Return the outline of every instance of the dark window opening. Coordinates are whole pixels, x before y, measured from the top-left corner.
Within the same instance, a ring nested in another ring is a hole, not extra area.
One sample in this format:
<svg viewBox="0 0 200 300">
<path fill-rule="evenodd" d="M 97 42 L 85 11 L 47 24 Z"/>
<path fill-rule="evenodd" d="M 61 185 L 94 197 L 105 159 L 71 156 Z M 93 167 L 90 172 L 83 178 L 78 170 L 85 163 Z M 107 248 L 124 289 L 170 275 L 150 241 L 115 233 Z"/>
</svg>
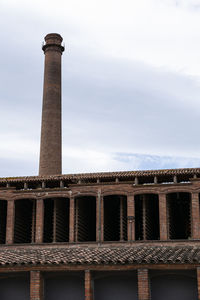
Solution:
<svg viewBox="0 0 200 300">
<path fill-rule="evenodd" d="M 182 193 L 172 193 L 167 195 L 168 218 L 169 238 L 172 239 L 187 239 L 191 237 L 191 198 L 189 193 L 185 193 L 181 192 Z"/>
<path fill-rule="evenodd" d="M 142 195 L 136 195 L 135 198 L 135 239 L 138 240 L 157 240 L 160 238 L 159 219 L 159 205 L 158 196 L 154 194 L 144 194 Z"/>
<path fill-rule="evenodd" d="M 5 189 L 7 186 L 6 182 L 2 183 L 0 183 L 0 189 Z"/>
<path fill-rule="evenodd" d="M 128 300 L 137 300 L 138 298 L 137 293 L 138 295 L 137 282 L 137 273 L 134 271 L 119 272 L 117 271 L 113 272 L 109 271 L 110 272 L 95 272 L 94 275 L 94 296 L 95 300 L 112 300 L 110 299 L 121 300 L 123 299 Z"/>
<path fill-rule="evenodd" d="M 69 199 L 65 199 L 59 198 L 60 199 L 55 199 L 54 205 L 55 213 L 54 219 L 55 227 L 55 236 L 54 238 L 55 242 L 68 242 L 69 240 Z"/>
<path fill-rule="evenodd" d="M 60 180 L 52 180 L 50 181 L 46 181 L 46 188 L 60 188 Z"/>
<path fill-rule="evenodd" d="M 82 197 L 77 197 L 75 200 L 76 209 L 75 212 L 75 240 L 80 242 L 89 241 L 96 241 L 96 198 L 94 197 L 89 196 L 86 196 Z"/>
<path fill-rule="evenodd" d="M 164 184 L 173 183 L 173 176 L 171 175 L 159 175 L 157 178 L 158 184 Z"/>
<path fill-rule="evenodd" d="M 177 182 L 179 183 L 183 182 L 184 184 L 186 182 L 190 182 L 190 178 L 194 177 L 193 176 L 192 174 L 181 174 L 177 176 Z"/>
<path fill-rule="evenodd" d="M 35 200 L 25 199 L 23 200 L 16 200 L 15 203 L 15 214 L 14 235 L 14 243 L 30 243 L 34 242 L 35 234 Z"/>
<path fill-rule="evenodd" d="M 33 190 L 31 189 L 36 189 L 41 188 L 41 186 L 40 182 L 35 181 L 37 182 L 33 181 L 32 182 L 28 182 L 27 186 L 28 184 L 28 189 Z"/>
<path fill-rule="evenodd" d="M 43 240 L 45 243 L 60 242 L 68 242 L 69 240 L 69 199 L 67 198 L 56 198 L 54 199 L 45 199 L 44 202 L 44 231 Z"/>
<path fill-rule="evenodd" d="M 3 300 L 15 299 L 16 300 L 29 300 L 30 298 L 30 294 L 29 289 L 30 291 L 30 285 L 29 274 L 19 273 L 14 272 L 9 274 L 9 273 L 2 274 L 0 277 L 0 299 Z"/>
<path fill-rule="evenodd" d="M 7 213 L 7 201 L 3 200 L 0 200 L 0 244 L 4 244 L 6 241 L 6 229 Z"/>
<path fill-rule="evenodd" d="M 17 191 L 18 190 L 23 190 L 24 188 L 24 182 L 13 182 L 15 183 L 11 183 L 11 187 L 15 187 Z"/>
<path fill-rule="evenodd" d="M 110 195 L 112 196 L 105 196 L 104 199 L 104 241 L 120 241 L 127 240 L 127 201 L 126 196 Z"/>
<path fill-rule="evenodd" d="M 191 270 L 179 271 L 171 270 L 173 271 L 151 271 L 150 273 L 151 299 L 154 300 L 161 300 L 159 299 L 166 300 L 194 300 L 198 299 L 196 272 Z"/>
<path fill-rule="evenodd" d="M 74 272 L 58 273 L 53 272 L 51 273 L 44 273 L 44 299 L 47 300 L 83 300 L 84 298 L 84 273 L 80 272 Z"/>
<path fill-rule="evenodd" d="M 45 199 L 44 202 L 44 225 L 43 242 L 45 243 L 49 243 L 53 242 L 53 218 L 54 204 L 54 200 L 52 199 Z"/>
<path fill-rule="evenodd" d="M 152 176 L 146 176 L 142 177 L 139 177 L 139 183 L 142 184 L 153 184 L 154 182 L 154 177 Z"/>
</svg>

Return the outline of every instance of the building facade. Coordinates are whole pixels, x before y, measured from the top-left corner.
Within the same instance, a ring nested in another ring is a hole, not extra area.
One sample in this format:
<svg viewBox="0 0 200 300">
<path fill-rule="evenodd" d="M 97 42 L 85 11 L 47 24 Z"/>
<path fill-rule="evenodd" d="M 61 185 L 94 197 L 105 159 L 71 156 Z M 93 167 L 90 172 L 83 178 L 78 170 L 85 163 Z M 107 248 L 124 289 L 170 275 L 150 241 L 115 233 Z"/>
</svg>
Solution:
<svg viewBox="0 0 200 300">
<path fill-rule="evenodd" d="M 151 300 L 200 300 L 200 169 L 180 169 L 145 171 L 114 172 L 62 175 L 61 165 L 61 55 L 64 50 L 61 37 L 57 34 L 46 35 L 46 43 L 43 47 L 45 54 L 45 69 L 42 126 L 39 176 L 0 179 L 0 299 L 30 300 L 58 300 L 63 299 L 72 300 Z"/>
</svg>

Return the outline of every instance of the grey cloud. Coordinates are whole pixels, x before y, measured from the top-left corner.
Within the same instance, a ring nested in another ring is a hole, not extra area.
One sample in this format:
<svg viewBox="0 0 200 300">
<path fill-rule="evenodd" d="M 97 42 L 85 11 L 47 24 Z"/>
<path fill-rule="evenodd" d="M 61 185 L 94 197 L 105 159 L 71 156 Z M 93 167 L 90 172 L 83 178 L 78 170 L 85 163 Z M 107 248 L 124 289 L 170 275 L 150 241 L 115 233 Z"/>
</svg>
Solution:
<svg viewBox="0 0 200 300">
<path fill-rule="evenodd" d="M 177 157 L 167 156 L 149 155 L 145 155 L 130 153 L 116 153 L 112 155 L 117 161 L 122 162 L 126 165 L 126 169 L 129 170 L 135 170 L 135 163 L 137 166 L 136 170 L 141 170 L 148 169 L 146 170 L 155 169 L 160 169 L 179 168 L 183 168 L 200 167 L 200 158 L 190 157 Z"/>
<path fill-rule="evenodd" d="M 200 145 L 198 128 L 200 113 L 200 104 L 199 100 L 200 88 L 195 78 L 168 71 L 164 69 L 145 65 L 144 63 L 103 57 L 96 52 L 91 56 L 82 51 L 70 36 L 71 40 L 63 56 L 63 148 L 69 146 L 83 152 L 83 156 L 74 159 L 74 170 L 79 168 L 80 172 L 86 171 L 91 157 L 84 158 L 84 149 L 90 149 L 110 154 L 110 159 L 104 167 L 110 170 L 113 166 L 117 168 L 117 161 L 120 168 L 134 168 L 134 164 L 144 169 L 151 167 L 156 168 L 163 166 L 172 167 L 185 165 L 184 159 L 179 159 L 177 153 L 184 157 L 197 157 L 188 161 L 188 166 L 193 166 L 195 161 L 198 165 L 198 156 Z M 44 31 L 49 27 L 48 23 L 39 30 L 40 20 L 35 29 L 30 32 L 23 29 L 24 37 L 17 35 L 17 26 L 13 35 L 8 39 L 5 33 L 1 33 L 1 42 L 7 46 L 1 48 L 0 63 L 1 67 L 0 76 L 1 92 L 0 97 L 1 108 L 0 115 L 0 127 L 7 135 L 9 140 L 13 133 L 20 134 L 25 144 L 28 137 L 39 146 L 41 109 L 42 105 L 43 55 L 40 47 Z M 0 158 L 1 176 L 22 175 L 36 174 L 38 165 L 34 149 L 29 165 L 23 158 L 23 152 L 17 160 L 5 160 Z M 64 172 L 73 172 L 73 166 L 65 152 L 63 164 Z M 158 154 L 158 159 L 149 160 L 144 154 Z M 132 153 L 134 160 L 126 161 L 126 153 Z M 112 153 L 125 153 L 123 157 Z M 63 36 L 67 36 L 67 31 L 65 26 Z M 133 153 L 138 153 L 137 162 Z M 9 28 L 7 32 L 11 34 L 13 29 Z M 173 155 L 174 159 L 164 159 Z M 25 17 L 24 24 L 28 22 Z"/>
<path fill-rule="evenodd" d="M 112 143 L 112 147 L 139 149 L 139 151 L 150 151 L 155 153 L 156 149 L 163 152 L 178 151 L 189 151 L 193 152 L 194 148 L 200 147 L 199 142 L 195 137 L 198 131 L 196 124 L 198 124 L 200 110 L 199 101 L 199 96 L 200 88 L 194 78 L 189 77 L 159 69 L 133 62 L 128 64 L 124 61 L 100 60 L 91 60 L 86 57 L 82 58 L 86 61 L 80 61 L 80 55 L 79 58 L 68 58 L 69 69 L 65 77 L 63 86 L 64 102 L 64 133 L 66 140 L 69 139 L 77 145 L 90 145 L 95 144 L 102 147 L 102 144 L 108 145 Z M 70 72 L 70 70 L 77 70 L 79 68 L 79 73 Z M 78 136 L 77 128 L 80 128 L 81 136 Z"/>
</svg>

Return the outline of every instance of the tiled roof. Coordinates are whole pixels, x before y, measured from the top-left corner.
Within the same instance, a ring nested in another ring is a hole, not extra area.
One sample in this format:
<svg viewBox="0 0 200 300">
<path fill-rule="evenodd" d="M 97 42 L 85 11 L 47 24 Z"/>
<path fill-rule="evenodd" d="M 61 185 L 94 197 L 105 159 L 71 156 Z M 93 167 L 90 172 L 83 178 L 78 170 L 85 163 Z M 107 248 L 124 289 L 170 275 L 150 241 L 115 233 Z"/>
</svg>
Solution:
<svg viewBox="0 0 200 300">
<path fill-rule="evenodd" d="M 0 266 L 9 265 L 44 265 L 48 264 L 53 265 L 64 264 L 83 265 L 87 264 L 100 265 L 104 264 L 109 265 L 151 264 L 181 264 L 190 263 L 188 264 L 200 263 L 200 247 L 196 246 L 143 246 L 135 246 L 131 247 L 88 247 L 90 248 L 82 247 L 74 247 L 50 248 L 51 247 L 44 248 L 30 248 L 10 249 L 5 247 L 0 249 Z"/>
<path fill-rule="evenodd" d="M 171 169 L 151 170 L 129 171 L 107 172 L 91 173 L 69 174 L 58 175 L 40 176 L 15 177 L 0 178 L 0 182 L 16 182 L 25 181 L 29 182 L 29 181 L 56 180 L 81 180 L 81 179 L 85 180 L 113 178 L 122 178 L 154 176 L 178 175 L 195 175 L 200 174 L 200 168 L 184 168 L 182 169 Z"/>
</svg>

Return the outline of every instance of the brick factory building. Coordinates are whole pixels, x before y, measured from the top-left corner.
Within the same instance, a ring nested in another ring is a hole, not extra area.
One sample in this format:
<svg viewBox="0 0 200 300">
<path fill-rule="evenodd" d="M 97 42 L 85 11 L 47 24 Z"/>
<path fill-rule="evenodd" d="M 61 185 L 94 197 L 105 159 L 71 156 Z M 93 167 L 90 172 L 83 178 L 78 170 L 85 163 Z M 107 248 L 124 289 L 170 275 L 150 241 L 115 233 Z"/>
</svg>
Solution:
<svg viewBox="0 0 200 300">
<path fill-rule="evenodd" d="M 97 173 L 62 175 L 61 164 L 61 60 L 63 49 L 61 36 L 57 34 L 48 34 L 45 38 L 44 50 L 45 60 L 43 105 L 39 176 L 12 178 L 0 178 L 0 300 L 33 300 L 151 300 L 200 300 L 200 215 L 199 211 L 200 201 L 200 169 L 182 169 Z"/>
</svg>

